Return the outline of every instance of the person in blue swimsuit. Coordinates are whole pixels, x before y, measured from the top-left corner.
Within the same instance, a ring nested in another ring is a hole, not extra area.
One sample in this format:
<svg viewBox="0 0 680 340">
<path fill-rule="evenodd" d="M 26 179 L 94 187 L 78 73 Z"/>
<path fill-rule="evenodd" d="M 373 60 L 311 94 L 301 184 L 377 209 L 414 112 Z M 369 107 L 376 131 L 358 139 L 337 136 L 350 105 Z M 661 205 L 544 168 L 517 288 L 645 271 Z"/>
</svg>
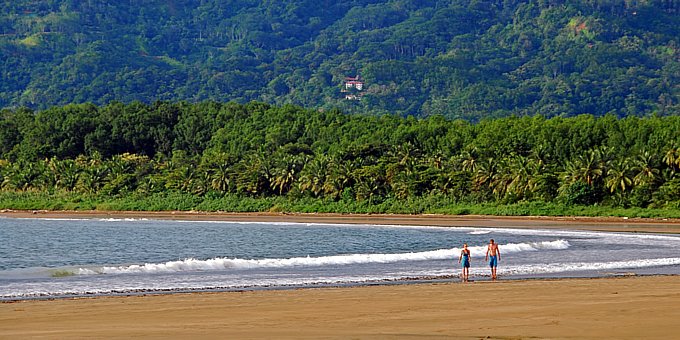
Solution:
<svg viewBox="0 0 680 340">
<path fill-rule="evenodd" d="M 468 246 L 466 242 L 463 246 L 463 248 L 459 257 L 459 264 L 463 263 L 462 264 L 462 281 L 464 282 L 468 282 L 469 274 L 469 270 L 471 259 L 470 251 L 468 248 Z"/>
<path fill-rule="evenodd" d="M 496 271 L 498 263 L 501 259 L 501 255 L 498 246 L 498 244 L 494 242 L 494 239 L 491 239 L 487 249 L 486 256 L 486 261 L 488 261 L 491 268 L 492 280 L 496 280 L 497 276 Z"/>
</svg>

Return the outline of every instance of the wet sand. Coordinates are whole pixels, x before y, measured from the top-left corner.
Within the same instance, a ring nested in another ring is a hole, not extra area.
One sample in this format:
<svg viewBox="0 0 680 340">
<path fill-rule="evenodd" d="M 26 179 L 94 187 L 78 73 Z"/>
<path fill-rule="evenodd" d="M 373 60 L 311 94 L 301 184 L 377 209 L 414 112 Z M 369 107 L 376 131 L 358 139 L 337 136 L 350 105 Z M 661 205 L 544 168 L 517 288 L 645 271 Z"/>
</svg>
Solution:
<svg viewBox="0 0 680 340">
<path fill-rule="evenodd" d="M 680 337 L 680 276 L 630 276 L 591 279 L 525 280 L 489 282 L 453 283 L 434 283 L 212 293 L 198 293 L 24 301 L 0 304 L 0 338 L 215 338 L 311 338 L 418 338 L 422 337 L 475 339 L 490 338 L 518 339 L 531 338 L 565 339 L 570 338 L 663 339 Z M 278 221 L 312 223 L 350 223 L 576 229 L 614 231 L 680 233 L 680 222 L 676 220 L 626 220 L 619 218 L 566 218 L 458 216 L 276 214 L 221 214 L 165 212 L 24 212 L 2 211 L 0 216 L 26 218 L 144 218 L 193 220 Z"/>
<path fill-rule="evenodd" d="M 426 284 L 218 293 L 198 293 L 146 296 L 63 299 L 51 301 L 26 301 L 0 304 L 0 338 L 22 338 L 33 337 L 56 338 L 214 338 L 237 339 L 260 338 L 280 339 L 287 338 L 342 338 L 453 338 L 474 339 L 493 338 L 514 339 L 537 338 L 566 339 L 583 338 L 636 339 L 662 339 L 677 338 L 680 331 L 680 307 L 680 278 L 673 276 L 647 276 L 587 279 L 540 280 Z"/>
<path fill-rule="evenodd" d="M 26 211 L 0 210 L 0 217 L 29 218 L 137 218 L 160 219 L 253 222 L 337 223 L 394 225 L 489 227 L 560 229 L 660 233 L 680 233 L 680 219 L 655 219 L 608 217 L 577 217 L 489 216 L 467 215 L 430 215 L 378 214 L 308 214 L 286 213 L 235 213 L 174 211 L 170 212 L 98 211 Z"/>
</svg>

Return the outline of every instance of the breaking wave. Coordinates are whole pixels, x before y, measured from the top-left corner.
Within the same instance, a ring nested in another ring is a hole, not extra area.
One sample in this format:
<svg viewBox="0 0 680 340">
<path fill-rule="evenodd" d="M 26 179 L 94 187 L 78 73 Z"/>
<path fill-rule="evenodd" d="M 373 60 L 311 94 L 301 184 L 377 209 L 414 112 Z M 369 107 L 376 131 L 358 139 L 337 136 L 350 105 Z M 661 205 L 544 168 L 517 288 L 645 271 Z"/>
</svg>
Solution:
<svg viewBox="0 0 680 340">
<path fill-rule="evenodd" d="M 238 269 L 278 268 L 297 267 L 311 267 L 341 265 L 381 263 L 390 263 L 407 261 L 447 260 L 458 256 L 460 249 L 454 248 L 429 251 L 387 254 L 353 254 L 313 257 L 271 258 L 259 259 L 217 258 L 202 260 L 193 258 L 162 263 L 151 263 L 120 266 L 108 266 L 84 268 L 79 268 L 72 273 L 76 275 L 147 273 L 169 273 L 187 271 L 204 271 Z M 569 242 L 565 240 L 508 244 L 500 245 L 503 253 L 515 253 L 528 251 L 549 250 L 558 250 L 570 248 Z M 472 254 L 478 256 L 485 254 L 486 246 L 469 247 Z"/>
</svg>

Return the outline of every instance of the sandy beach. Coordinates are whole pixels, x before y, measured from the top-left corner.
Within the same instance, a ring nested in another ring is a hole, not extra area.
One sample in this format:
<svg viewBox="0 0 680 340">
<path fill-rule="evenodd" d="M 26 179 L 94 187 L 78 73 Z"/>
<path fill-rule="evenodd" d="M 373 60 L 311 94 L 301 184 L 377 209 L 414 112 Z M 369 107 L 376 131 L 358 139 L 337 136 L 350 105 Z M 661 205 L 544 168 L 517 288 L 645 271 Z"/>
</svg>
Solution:
<svg viewBox="0 0 680 340">
<path fill-rule="evenodd" d="M 493 338 L 514 339 L 537 338 L 566 339 L 585 338 L 634 339 L 669 339 L 678 337 L 680 312 L 680 281 L 679 277 L 628 277 L 614 278 L 512 281 L 430 284 L 219 293 L 199 293 L 149 296 L 86 298 L 48 301 L 28 301 L 0 304 L 0 338 L 44 337 L 49 338 L 222 338 L 237 339 L 260 338 L 311 338 L 451 338 L 476 339 Z"/>
<path fill-rule="evenodd" d="M 618 276 L 592 279 L 502 280 L 495 282 L 483 280 L 466 284 L 456 282 L 346 287 L 211 293 L 198 293 L 24 301 L 0 304 L 0 338 L 229 338 L 236 339 L 259 338 L 414 338 L 427 337 L 475 339 L 490 338 L 516 339 L 531 338 L 571 339 L 575 338 L 646 339 L 678 338 L 680 330 L 680 276 Z M 680 233 L 680 222 L 665 220 L 626 220 L 619 218 L 531 218 L 467 216 L 249 214 L 160 213 L 58 212 L 25 212 L 3 211 L 0 216 L 40 218 L 104 218 L 109 217 L 204 220 L 315 222 L 320 223 L 353 223 L 577 229 L 611 231 Z"/>
<path fill-rule="evenodd" d="M 107 211 L 26 211 L 0 210 L 0 217 L 25 218 L 144 218 L 153 219 L 229 221 L 246 222 L 280 222 L 319 223 L 333 223 L 399 225 L 432 226 L 454 227 L 458 226 L 477 227 L 501 227 L 524 228 L 559 229 L 659 233 L 680 233 L 680 219 L 653 219 L 610 217 L 592 217 L 494 216 L 462 215 L 414 215 L 392 214 L 379 215 L 371 214 L 315 214 L 279 213 L 232 213 L 177 211 L 167 212 Z"/>
</svg>

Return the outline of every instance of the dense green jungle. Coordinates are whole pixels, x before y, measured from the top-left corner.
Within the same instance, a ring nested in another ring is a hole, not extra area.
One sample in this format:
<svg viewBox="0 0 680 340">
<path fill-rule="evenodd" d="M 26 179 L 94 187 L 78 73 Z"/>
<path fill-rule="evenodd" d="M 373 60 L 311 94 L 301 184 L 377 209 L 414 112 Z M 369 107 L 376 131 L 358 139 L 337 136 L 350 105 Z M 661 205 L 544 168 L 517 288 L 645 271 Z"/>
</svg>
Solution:
<svg viewBox="0 0 680 340">
<path fill-rule="evenodd" d="M 478 121 L 482 118 L 533 115 L 570 117 L 582 114 L 627 116 L 672 115 L 680 114 L 680 60 L 678 51 L 680 32 L 680 3 L 676 0 L 492 0 L 349 0 L 345 1 L 163 0 L 127 1 L 97 0 L 13 0 L 0 3 L 0 108 L 21 108 L 39 109 L 90 102 L 96 104 L 169 101 L 263 102 L 279 106 L 290 104 L 312 109 L 340 109 L 346 113 L 424 117 L 438 115 L 451 119 Z M 347 77 L 361 76 L 362 88 L 344 87 Z"/>
<path fill-rule="evenodd" d="M 661 217 L 680 217 L 680 116 L 627 117 L 582 115 L 571 117 L 516 116 L 484 119 L 477 123 L 448 119 L 440 115 L 425 118 L 347 114 L 337 110 L 306 109 L 293 105 L 275 106 L 261 102 L 225 103 L 207 101 L 193 104 L 184 102 L 85 104 L 74 104 L 36 111 L 25 108 L 1 110 L 0 128 L 0 207 L 8 209 L 265 211 L 292 212 L 493 214 L 498 215 L 575 215 Z"/>
<path fill-rule="evenodd" d="M 0 3 L 0 209 L 190 210 L 373 213 L 413 213 L 680 217 L 680 4 L 673 0 L 484 1 L 480 0 L 350 0 L 346 1 L 162 0 L 131 1 L 17 0 Z"/>
</svg>

